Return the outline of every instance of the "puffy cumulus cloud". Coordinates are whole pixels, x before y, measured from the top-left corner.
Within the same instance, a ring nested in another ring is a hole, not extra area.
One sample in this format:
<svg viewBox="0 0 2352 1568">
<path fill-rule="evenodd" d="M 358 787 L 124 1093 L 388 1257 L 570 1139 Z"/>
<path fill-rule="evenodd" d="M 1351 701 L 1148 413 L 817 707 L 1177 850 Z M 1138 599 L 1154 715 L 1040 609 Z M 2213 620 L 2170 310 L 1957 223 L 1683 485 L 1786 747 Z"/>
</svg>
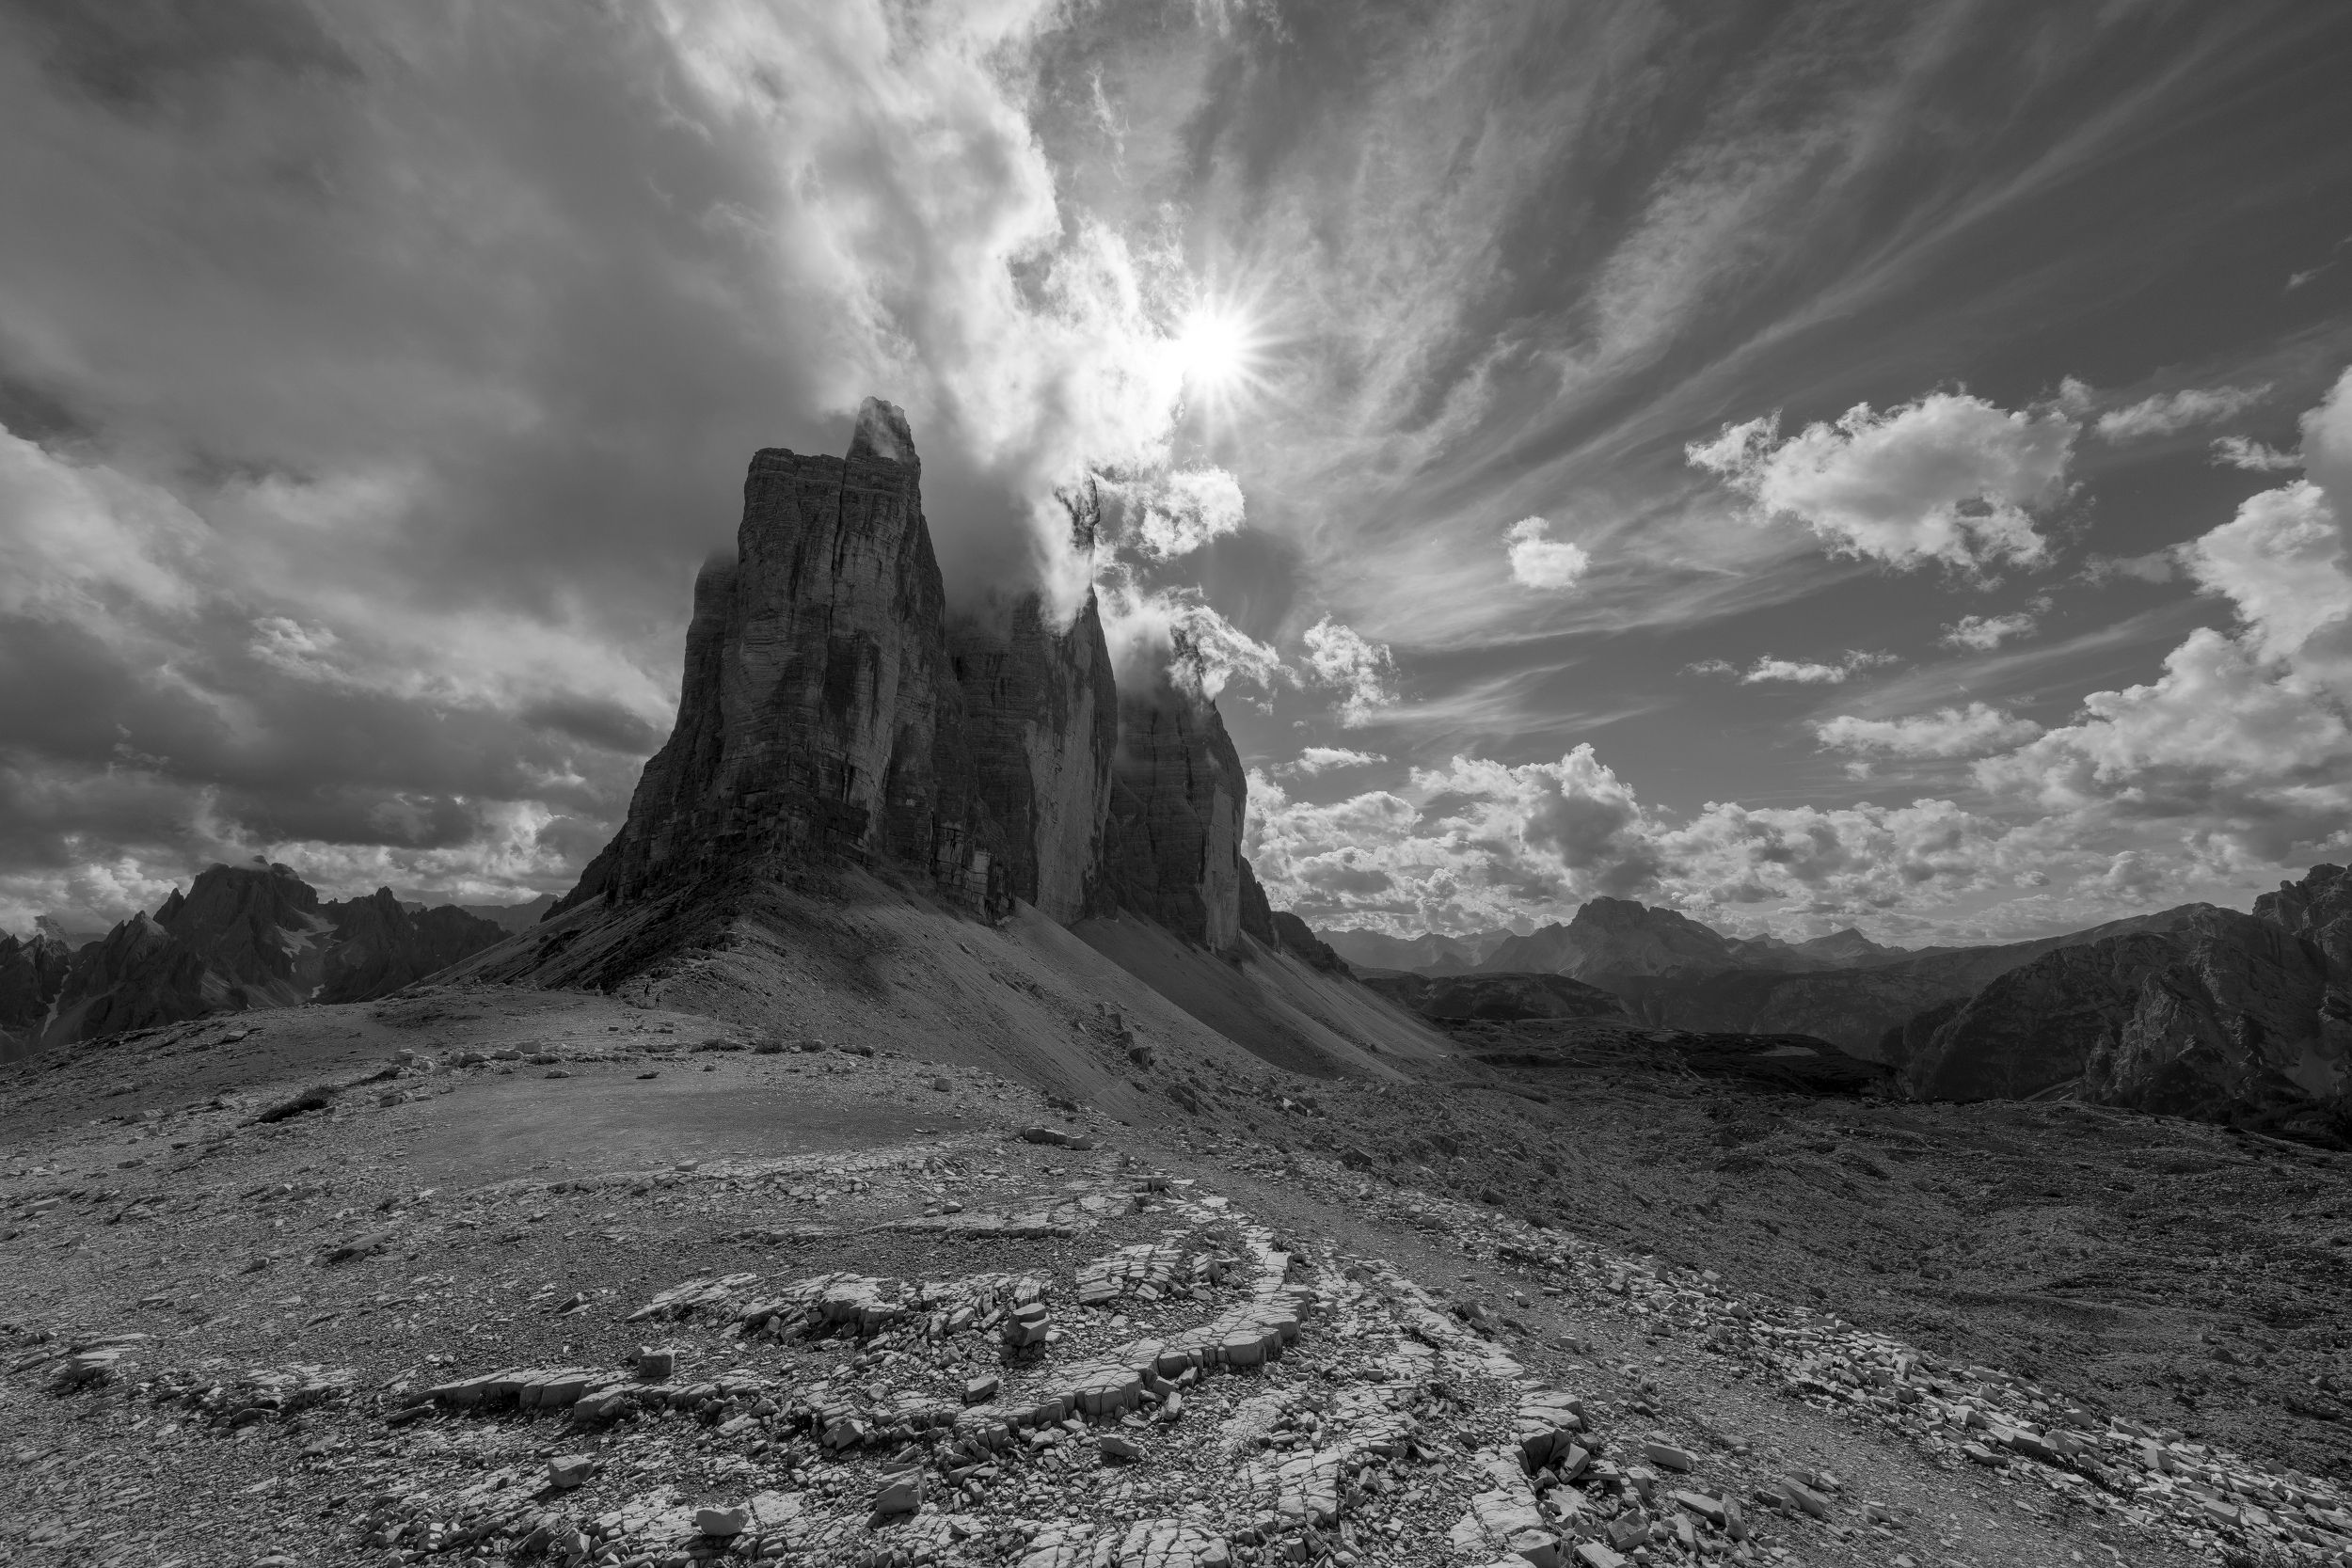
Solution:
<svg viewBox="0 0 2352 1568">
<path fill-rule="evenodd" d="M 1744 669 L 1722 659 L 1702 660 L 1688 667 L 1689 673 L 1732 677 L 1743 685 L 1776 684 L 1814 685 L 1841 684 L 1863 671 L 1898 662 L 1897 656 L 1878 651 L 1848 650 L 1837 662 L 1782 658 L 1768 655 L 1760 656 Z"/>
<path fill-rule="evenodd" d="M 2060 499 L 2078 423 L 2063 411 L 2009 412 L 1963 392 L 1938 392 L 1882 413 L 1861 404 L 1834 422 L 1818 422 L 1783 440 L 1778 413 L 1727 427 L 1715 439 L 1688 445 L 1686 458 L 1752 499 L 1761 517 L 1792 517 L 1809 528 L 1836 552 L 1910 569 L 1934 562 L 1974 577 L 1997 564 L 2040 565 L 2050 553 L 2034 514 Z"/>
<path fill-rule="evenodd" d="M 1570 541 L 1550 538 L 1550 522 L 1542 516 L 1529 516 L 1513 525 L 1506 531 L 1508 563 L 1513 579 L 1525 587 L 1554 592 L 1574 587 L 1588 572 L 1591 559 L 1583 547 Z"/>
<path fill-rule="evenodd" d="M 1071 17 L 1056 0 L 954 0 L 913 9 L 874 0 L 577 8 L 532 0 L 483 11 L 250 0 L 186 24 L 174 8 L 19 7 L 0 15 L 0 184 L 12 239 L 0 252 L 0 385 L 13 427 L 0 441 L 0 752 L 10 800 L 0 877 L 113 918 L 210 858 L 262 851 L 349 877 L 519 895 L 562 884 L 619 816 L 642 758 L 667 726 L 693 564 L 733 530 L 741 464 L 763 444 L 835 451 L 860 398 L 877 392 L 907 407 L 925 462 L 926 502 L 944 570 L 960 591 L 1041 578 L 1073 601 L 1088 581 L 1057 497 L 1089 473 L 1119 472 L 1137 497 L 1134 554 L 1168 558 L 1241 525 L 1239 488 L 1218 470 L 1175 471 L 1170 443 L 1185 393 L 1174 332 L 1198 297 L 1168 222 L 1116 229 L 1065 192 L 1033 126 L 1034 55 Z M 1155 616 L 1197 652 L 1207 680 L 1274 679 L 1279 661 L 1195 599 Z"/>
<path fill-rule="evenodd" d="M 2277 864 L 2340 850 L 2352 841 L 2352 575 L 2348 569 L 2344 516 L 2352 455 L 2352 372 L 2303 420 L 2306 479 L 2247 499 L 2232 519 L 2175 552 L 2183 568 L 2201 588 L 2230 600 L 2238 624 L 2229 632 L 2201 627 L 2171 652 L 2154 681 L 2088 697 L 2078 721 L 1975 768 L 1982 786 L 2029 800 L 2087 834 L 2103 823 L 2166 823 L 2218 863 Z"/>
<path fill-rule="evenodd" d="M 1311 746 L 1303 749 L 1297 758 L 1276 768 L 1277 772 L 1311 777 L 1336 769 L 1361 767 L 1388 761 L 1384 754 L 1343 748 Z"/>
<path fill-rule="evenodd" d="M 1686 818 L 1650 808 L 1586 745 L 1554 762 L 1515 765 L 1458 756 L 1442 768 L 1415 769 L 1403 791 L 1375 790 L 1328 805 L 1292 800 L 1274 779 L 1253 775 L 1248 847 L 1271 895 L 1311 920 L 1377 924 L 1391 929 L 1471 930 L 1521 919 L 1562 920 L 1592 895 L 1637 896 L 1708 918 L 1743 920 L 1759 905 L 1776 903 L 1802 913 L 1858 915 L 1913 911 L 2000 883 L 2011 874 L 2005 854 L 2009 829 L 1945 800 L 1827 810 L 1711 803 Z"/>
<path fill-rule="evenodd" d="M 1708 803 L 1688 822 L 1658 832 L 1655 850 L 1669 872 L 1667 884 L 1685 907 L 1701 910 L 1784 900 L 1813 912 L 1852 914 L 1918 907 L 2003 882 L 2008 825 L 1944 800 L 1928 799 L 1891 808 L 1864 803 L 1845 808 L 1752 808 L 1731 803 Z"/>
<path fill-rule="evenodd" d="M 2005 641 L 2031 635 L 2038 627 L 2038 618 L 2033 612 L 2020 611 L 1996 616 L 1964 615 L 1957 622 L 1945 627 L 1940 641 L 1947 645 L 1975 651 L 1988 651 L 1997 648 Z"/>
<path fill-rule="evenodd" d="M 1152 561 L 1165 561 L 1189 554 L 1221 536 L 1237 531 L 1244 526 L 1247 504 L 1238 482 L 1232 473 L 1213 467 L 1168 470 L 1134 480 L 1105 479 L 1097 482 L 1104 499 L 1104 524 L 1113 541 L 1130 546 Z"/>
<path fill-rule="evenodd" d="M 2154 395 L 2131 404 L 2104 412 L 2092 422 L 2093 433 L 2106 441 L 2119 443 L 2166 436 L 2185 430 L 2230 420 L 2263 402 L 2272 388 L 2266 384 L 2258 386 L 2188 388 Z"/>
<path fill-rule="evenodd" d="M 1370 641 L 1356 631 L 1326 615 L 1304 632 L 1303 672 L 1308 680 L 1339 692 L 1337 710 L 1343 727 L 1357 727 L 1375 721 L 1381 710 L 1394 705 L 1398 700 L 1396 666 L 1389 645 Z"/>
<path fill-rule="evenodd" d="M 1891 720 L 1867 720 L 1848 714 L 1812 723 L 1816 737 L 1824 748 L 1858 753 L 1878 753 L 1908 758 L 1960 758 L 2010 750 L 2040 736 L 2042 726 L 1978 701 L 1963 708 L 1947 707 L 1924 714 Z"/>
<path fill-rule="evenodd" d="M 1314 921 L 1345 912 L 1391 916 L 1405 925 L 1442 930 L 1491 926 L 1529 913 L 1562 915 L 1592 893 L 1637 893 L 1651 884 L 1657 865 L 1647 842 L 1648 820 L 1632 793 L 1582 745 L 1554 763 L 1512 766 L 1459 756 L 1442 768 L 1414 770 L 1405 791 L 1375 790 L 1329 805 L 1293 801 L 1274 779 L 1252 775 L 1248 848 L 1272 896 Z"/>
</svg>

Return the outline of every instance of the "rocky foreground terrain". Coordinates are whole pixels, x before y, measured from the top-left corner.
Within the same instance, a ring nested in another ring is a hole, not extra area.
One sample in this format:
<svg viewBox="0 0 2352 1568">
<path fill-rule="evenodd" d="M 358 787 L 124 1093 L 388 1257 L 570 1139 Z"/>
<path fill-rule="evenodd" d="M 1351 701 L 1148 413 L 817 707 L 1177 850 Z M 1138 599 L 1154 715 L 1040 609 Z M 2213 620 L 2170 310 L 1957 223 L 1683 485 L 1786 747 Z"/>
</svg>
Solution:
<svg viewBox="0 0 2352 1568">
<path fill-rule="evenodd" d="M 151 948 L 166 1009 L 91 1015 L 150 993 L 109 969 L 60 983 L 45 939 L 0 979 L 0 1000 L 40 1011 L 42 1052 L 0 1072 L 0 1560 L 120 1565 L 800 1562 L 825 1568 L 1776 1565 L 2352 1564 L 2344 1432 L 2352 1167 L 2327 1148 L 2078 1101 L 1902 1102 L 1895 1067 L 1775 1023 L 1677 1024 L 1560 974 L 1410 977 L 1377 992 L 1258 885 L 1241 850 L 1247 776 L 1183 648 L 1121 688 L 1091 606 L 1056 631 L 1033 597 L 982 621 L 948 615 L 903 416 L 872 401 L 845 458 L 755 454 L 736 555 L 699 580 L 676 722 L 613 839 L 542 920 L 411 919 L 391 895 L 315 911 L 274 867 L 218 878 L 115 934 Z M 2280 956 L 2318 954 L 2268 1012 L 2134 948 L 2108 966 L 2140 1053 L 2183 1019 L 2276 1018 L 2309 1053 L 2225 1028 L 2212 1047 L 2314 1095 L 2338 1051 L 2342 883 L 2314 881 L 2273 909 Z M 1623 906 L 1593 917 L 1662 985 L 1711 937 Z M 2018 999 L 1944 1019 L 1927 1047 L 2009 1040 L 2038 983 L 2020 958 Z M 1886 957 L 1835 939 L 1765 957 L 1803 980 Z"/>
<path fill-rule="evenodd" d="M 2072 1107 L 1910 1108 L 1690 1068 L 1672 1037 L 1586 1039 L 1576 1069 L 1490 1066 L 1473 1050 L 1410 1085 L 1230 1070 L 1190 1112 L 1159 1096 L 1120 1117 L 973 1067 L 916 1060 L 884 1028 L 818 1042 L 602 998 L 483 986 L 173 1027 L 7 1074 L 0 1299 L 6 1299 L 0 1554 L 42 1562 L 1076 1564 L 1791 1562 L 1974 1565 L 2352 1561 L 2334 1398 L 2351 1171 L 2337 1158 L 2185 1124 Z M 2001 1322 L 2025 1309 L 2042 1348 L 1997 1361 Z"/>
</svg>

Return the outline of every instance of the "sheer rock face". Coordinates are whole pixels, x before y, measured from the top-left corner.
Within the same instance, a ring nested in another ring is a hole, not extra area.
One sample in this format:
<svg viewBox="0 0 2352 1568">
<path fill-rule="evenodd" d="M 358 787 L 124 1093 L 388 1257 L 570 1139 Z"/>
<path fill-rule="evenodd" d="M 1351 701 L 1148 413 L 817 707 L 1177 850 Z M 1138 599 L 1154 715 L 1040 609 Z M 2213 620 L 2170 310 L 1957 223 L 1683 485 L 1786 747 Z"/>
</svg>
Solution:
<svg viewBox="0 0 2352 1568">
<path fill-rule="evenodd" d="M 42 932 L 24 941 L 0 933 L 0 1030 L 19 1031 L 42 1020 L 61 990 L 71 965 L 72 953 L 64 943 Z"/>
<path fill-rule="evenodd" d="M 715 871 L 770 858 L 815 863 L 833 857 L 887 861 L 928 873 L 955 896 L 993 911 L 1020 896 L 1065 922 L 1084 912 L 1098 866 L 1117 721 L 1115 690 L 1098 611 L 1091 601 L 1069 629 L 1055 630 L 1034 596 L 1015 603 L 1000 624 L 961 621 L 950 638 L 943 583 L 921 507 L 919 459 L 901 413 L 869 398 L 846 459 L 763 450 L 752 461 L 735 562 L 707 564 L 697 583 L 676 729 L 644 772 L 624 827 L 559 910 L 607 891 L 624 900 L 685 885 Z"/>
<path fill-rule="evenodd" d="M 202 956 L 177 939 L 156 918 L 141 913 L 119 924 L 103 939 L 78 953 L 55 1017 L 44 1034 L 45 1043 L 56 1044 L 201 1018 L 221 1006 L 220 987 L 209 974 Z"/>
<path fill-rule="evenodd" d="M 1118 904 L 1155 921 L 1178 935 L 1219 952 L 1233 948 L 1240 934 L 1244 865 L 1240 848 L 1248 789 L 1241 762 L 1213 704 L 1163 676 L 1149 690 L 1120 696 L 1119 746 L 1104 852 L 1104 894 Z"/>
<path fill-rule="evenodd" d="M 945 594 L 919 499 L 920 464 L 901 413 L 890 404 L 867 399 L 846 459 L 763 449 L 750 464 L 736 562 L 707 564 L 697 583 L 678 719 L 671 739 L 645 768 L 625 827 L 572 897 L 612 887 L 624 898 L 779 849 L 892 858 L 959 882 L 988 877 L 987 846 L 973 843 L 971 784 L 960 702 L 945 642 Z"/>
<path fill-rule="evenodd" d="M 969 617 L 950 626 L 949 642 L 963 705 L 974 791 L 1001 842 L 1005 890 L 1064 925 L 1079 919 L 1096 898 L 1119 728 L 1118 696 L 1097 605 L 1090 594 L 1081 615 L 1066 631 L 1052 630 L 1037 595 L 1021 598 L 1004 629 Z"/>
<path fill-rule="evenodd" d="M 2051 952 L 1991 981 L 1974 995 L 1922 1014 L 1889 1042 L 1905 1084 L 1915 1094 L 1935 1100 L 2023 1097 L 2079 1082 L 2081 1094 L 2098 1102 L 2196 1117 L 2293 1117 L 2309 1110 L 2342 1111 L 2352 1085 L 2352 879 L 2334 866 L 2320 866 L 2303 880 L 2259 899 L 2253 914 L 2199 906 L 2169 929 L 2136 932 Z"/>
</svg>

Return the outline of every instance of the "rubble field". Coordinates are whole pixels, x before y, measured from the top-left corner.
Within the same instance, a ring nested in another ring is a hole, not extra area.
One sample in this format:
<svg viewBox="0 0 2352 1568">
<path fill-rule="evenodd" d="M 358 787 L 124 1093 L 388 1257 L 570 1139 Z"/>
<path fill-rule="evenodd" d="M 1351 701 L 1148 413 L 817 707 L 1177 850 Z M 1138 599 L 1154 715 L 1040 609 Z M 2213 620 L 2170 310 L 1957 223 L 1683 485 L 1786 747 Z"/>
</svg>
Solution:
<svg viewBox="0 0 2352 1568">
<path fill-rule="evenodd" d="M 0 1170 L 0 1560 L 98 1564 L 740 1563 L 1141 1568 L 1308 1563 L 1423 1565 L 2352 1563 L 2352 1500 L 2333 1467 L 2220 1436 L 2206 1409 L 2167 1420 L 2134 1412 L 2062 1345 L 2026 1366 L 1953 1348 L 1977 1328 L 1946 1325 L 1902 1275 L 1870 1273 L 1871 1224 L 1934 1200 L 1989 1225 L 1981 1192 L 1945 1192 L 1875 1148 L 1918 1109 L 1785 1094 L 1645 1060 L 1576 1069 L 1480 1067 L 1422 1089 L 1207 1071 L 1135 1126 L 981 1070 L 922 1062 L 872 1040 L 785 1039 L 604 999 L 486 989 L 176 1027 L 6 1077 Z M 2066 1107 L 1952 1114 L 1943 1163 L 2016 1182 L 2030 1120 Z M 2211 1133 L 2212 1180 L 2335 1180 Z M 1901 1209 L 1839 1150 L 1899 1170 Z M 1848 1171 L 1857 1197 L 1781 1169 Z"/>
</svg>

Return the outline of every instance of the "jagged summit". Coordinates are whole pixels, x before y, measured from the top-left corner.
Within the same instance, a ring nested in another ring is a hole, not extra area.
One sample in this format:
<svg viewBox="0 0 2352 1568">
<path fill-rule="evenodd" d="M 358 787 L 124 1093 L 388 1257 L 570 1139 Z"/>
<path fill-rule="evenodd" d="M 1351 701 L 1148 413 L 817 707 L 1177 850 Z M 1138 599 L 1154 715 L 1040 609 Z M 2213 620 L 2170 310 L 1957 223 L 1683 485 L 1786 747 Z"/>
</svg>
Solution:
<svg viewBox="0 0 2352 1568">
<path fill-rule="evenodd" d="M 558 910 L 607 894 L 616 906 L 681 889 L 750 864 L 887 863 L 926 876 L 951 899 L 997 915 L 1025 901 L 1063 925 L 1126 908 L 1213 950 L 1232 948 L 1242 929 L 1244 771 L 1213 704 L 1168 679 L 1121 694 L 1092 595 L 1069 626 L 1055 626 L 1033 592 L 994 616 L 951 615 L 920 497 L 920 459 L 902 411 L 869 397 L 845 458 L 763 449 L 751 461 L 736 558 L 707 562 L 697 580 L 675 731 L 646 767 L 624 826 Z"/>
<path fill-rule="evenodd" d="M 388 993 L 494 944 L 505 935 L 500 927 L 450 906 L 411 912 L 388 888 L 367 897 L 327 903 L 289 866 L 259 861 L 240 865 L 214 864 L 183 890 L 175 888 L 152 914 L 135 913 L 76 952 L 43 935 L 25 944 L 0 936 L 0 1058 L 198 1019 L 211 1014 L 361 1000 Z"/>
<path fill-rule="evenodd" d="M 890 462 L 908 466 L 919 474 L 920 463 L 904 412 L 897 405 L 876 397 L 867 397 L 861 405 L 847 462 L 853 466 L 864 460 Z"/>
</svg>

